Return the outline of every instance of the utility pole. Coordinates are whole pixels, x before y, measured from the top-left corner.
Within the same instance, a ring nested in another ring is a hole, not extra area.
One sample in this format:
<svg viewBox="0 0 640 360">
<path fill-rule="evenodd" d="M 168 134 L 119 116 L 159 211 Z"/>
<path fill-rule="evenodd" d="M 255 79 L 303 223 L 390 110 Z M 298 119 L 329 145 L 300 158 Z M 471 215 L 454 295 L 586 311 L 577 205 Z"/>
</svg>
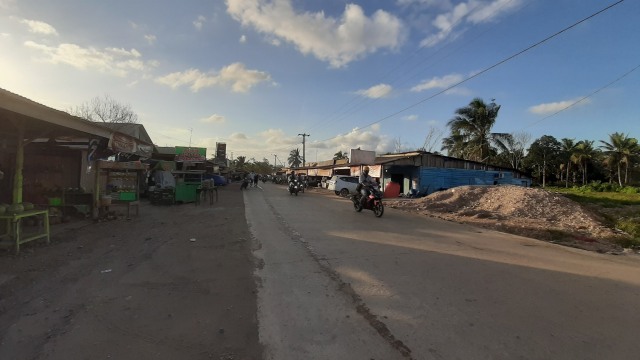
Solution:
<svg viewBox="0 0 640 360">
<path fill-rule="evenodd" d="M 302 145 L 303 143 L 303 154 L 302 158 L 303 162 L 302 165 L 304 168 L 305 164 L 305 141 L 307 136 L 310 136 L 310 134 L 302 133 L 303 134 L 298 134 L 298 136 L 302 136 L 303 138 Z"/>
<path fill-rule="evenodd" d="M 275 154 L 273 154 L 274 158 L 274 173 L 276 172 L 277 164 L 277 155 Z"/>
</svg>

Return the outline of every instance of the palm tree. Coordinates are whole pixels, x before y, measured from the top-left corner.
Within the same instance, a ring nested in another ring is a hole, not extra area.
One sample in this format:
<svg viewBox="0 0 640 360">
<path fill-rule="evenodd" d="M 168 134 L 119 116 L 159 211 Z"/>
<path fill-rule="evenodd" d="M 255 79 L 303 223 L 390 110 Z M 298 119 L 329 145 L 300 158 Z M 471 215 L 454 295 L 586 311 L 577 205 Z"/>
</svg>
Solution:
<svg viewBox="0 0 640 360">
<path fill-rule="evenodd" d="M 577 146 L 574 139 L 563 138 L 561 140 L 562 150 L 567 160 L 566 169 L 565 187 L 568 188 L 569 176 L 572 161 L 571 160 L 573 155 L 576 150 Z"/>
<path fill-rule="evenodd" d="M 237 170 L 242 171 L 243 171 L 246 163 L 246 157 L 244 156 L 238 156 L 237 159 L 236 164 Z"/>
<path fill-rule="evenodd" d="M 298 147 L 290 152 L 290 154 L 288 158 L 288 162 L 291 168 L 292 167 L 298 167 L 300 166 L 302 162 L 302 158 L 300 154 Z"/>
<path fill-rule="evenodd" d="M 582 171 L 582 184 L 585 185 L 587 180 L 587 172 L 588 162 L 595 156 L 596 152 L 593 146 L 594 140 L 584 140 L 576 143 L 576 149 L 574 153 L 571 158 L 573 162 L 579 164 Z"/>
<path fill-rule="evenodd" d="M 341 152 L 343 151 L 339 151 L 333 155 L 333 160 L 338 160 L 347 159 L 346 153 Z"/>
<path fill-rule="evenodd" d="M 619 185 L 623 186 L 621 171 L 621 164 L 625 164 L 625 171 L 624 184 L 628 184 L 628 170 L 633 156 L 639 153 L 640 148 L 637 139 L 627 137 L 629 136 L 622 133 L 615 132 L 615 133 L 609 135 L 609 142 L 601 140 L 602 145 L 601 147 L 605 149 L 605 153 L 607 156 L 607 162 L 610 166 L 616 164 L 617 168 L 618 180 Z"/>
<path fill-rule="evenodd" d="M 450 154 L 464 155 L 464 159 L 476 161 L 484 162 L 497 151 L 492 145 L 503 141 L 510 135 L 505 133 L 492 133 L 491 130 L 496 120 L 500 107 L 492 101 L 489 105 L 479 98 L 475 98 L 470 102 L 468 106 L 460 108 L 456 110 L 456 116 L 447 123 L 447 126 L 451 128 L 451 136 L 447 138 L 443 139 L 443 149 L 448 150 Z"/>
</svg>

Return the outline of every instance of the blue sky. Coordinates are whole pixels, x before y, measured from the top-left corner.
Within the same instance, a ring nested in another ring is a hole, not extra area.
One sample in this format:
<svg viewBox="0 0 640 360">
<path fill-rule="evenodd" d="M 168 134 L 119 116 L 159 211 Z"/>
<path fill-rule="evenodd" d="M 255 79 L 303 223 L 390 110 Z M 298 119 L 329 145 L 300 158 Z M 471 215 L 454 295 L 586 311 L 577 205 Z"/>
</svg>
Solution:
<svg viewBox="0 0 640 360">
<path fill-rule="evenodd" d="M 640 138 L 640 0 L 626 0 L 505 62 L 501 62 L 617 1 L 575 0 L 365 0 L 355 1 L 327 0 L 240 0 L 214 1 L 122 0 L 100 1 L 62 0 L 0 0 L 0 87 L 62 111 L 106 95 L 131 107 L 158 146 L 205 146 L 211 156 L 216 142 L 226 142 L 229 155 L 251 158 L 285 161 L 290 150 L 302 147 L 302 133 L 306 133 L 306 160 L 311 161 L 331 159 L 334 153 L 360 147 L 380 153 L 398 150 L 408 151 L 423 146 L 429 133 L 437 139 L 450 133 L 446 125 L 458 107 L 466 106 L 475 96 L 502 105 L 494 132 L 527 133 L 532 141 L 543 135 L 580 140 L 606 140 L 613 131 Z M 427 142 L 428 150 L 440 150 L 440 143 Z"/>
</svg>

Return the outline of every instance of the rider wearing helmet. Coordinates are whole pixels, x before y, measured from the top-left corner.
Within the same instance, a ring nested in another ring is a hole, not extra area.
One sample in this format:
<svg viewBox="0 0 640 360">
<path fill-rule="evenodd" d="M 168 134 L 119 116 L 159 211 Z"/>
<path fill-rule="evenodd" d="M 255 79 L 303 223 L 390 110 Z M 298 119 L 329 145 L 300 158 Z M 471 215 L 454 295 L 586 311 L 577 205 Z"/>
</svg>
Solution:
<svg viewBox="0 0 640 360">
<path fill-rule="evenodd" d="M 360 204 L 364 209 L 366 201 L 370 194 L 369 186 L 377 186 L 377 184 L 373 178 L 369 174 L 369 167 L 365 165 L 362 172 L 359 177 L 359 184 L 362 186 L 360 191 L 362 196 L 361 195 Z"/>
<path fill-rule="evenodd" d="M 287 180 L 288 180 L 289 184 L 294 183 L 298 178 L 295 172 L 295 171 L 292 170 Z"/>
</svg>

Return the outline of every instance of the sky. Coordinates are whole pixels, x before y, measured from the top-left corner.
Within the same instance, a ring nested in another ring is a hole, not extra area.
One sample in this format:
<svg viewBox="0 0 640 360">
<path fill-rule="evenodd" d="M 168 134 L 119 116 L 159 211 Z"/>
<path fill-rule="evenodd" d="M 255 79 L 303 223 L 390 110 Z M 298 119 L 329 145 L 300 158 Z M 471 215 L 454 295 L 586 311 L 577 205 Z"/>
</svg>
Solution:
<svg viewBox="0 0 640 360">
<path fill-rule="evenodd" d="M 308 162 L 330 160 L 339 150 L 348 154 L 353 149 L 372 150 L 379 154 L 425 148 L 430 151 L 441 151 L 441 139 L 450 134 L 447 124 L 457 110 L 477 98 L 502 106 L 492 131 L 524 135 L 532 141 L 544 135 L 578 140 L 607 140 L 614 131 L 640 138 L 640 1 L 634 0 L 305 0 L 134 0 L 87 1 L 83 0 L 0 0 L 0 87 L 58 110 L 68 111 L 95 98 L 107 96 L 133 109 L 156 145 L 206 147 L 208 158 L 214 155 L 216 142 L 227 143 L 227 157 L 285 162 L 291 150 L 298 148 Z"/>
</svg>

